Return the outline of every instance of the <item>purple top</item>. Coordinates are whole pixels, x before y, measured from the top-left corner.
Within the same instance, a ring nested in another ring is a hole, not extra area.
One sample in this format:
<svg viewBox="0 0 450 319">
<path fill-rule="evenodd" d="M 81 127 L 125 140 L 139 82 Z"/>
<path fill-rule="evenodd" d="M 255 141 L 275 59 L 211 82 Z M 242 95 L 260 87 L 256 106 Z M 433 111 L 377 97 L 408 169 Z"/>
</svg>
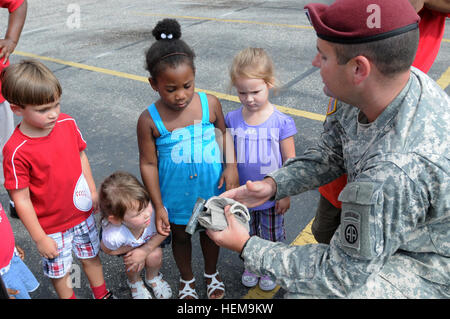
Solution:
<svg viewBox="0 0 450 319">
<path fill-rule="evenodd" d="M 275 109 L 271 116 L 263 123 L 259 125 L 249 125 L 243 120 L 242 105 L 239 109 L 229 112 L 225 118 L 226 125 L 230 133 L 233 137 L 236 151 L 237 163 L 240 185 L 244 184 L 249 180 L 254 181 L 261 180 L 269 173 L 281 167 L 283 163 L 280 146 L 280 141 L 296 134 L 297 132 L 294 120 L 289 116 Z M 275 205 L 275 201 L 269 201 L 261 205 L 251 209 L 254 210 L 260 210 L 269 208 Z"/>
</svg>

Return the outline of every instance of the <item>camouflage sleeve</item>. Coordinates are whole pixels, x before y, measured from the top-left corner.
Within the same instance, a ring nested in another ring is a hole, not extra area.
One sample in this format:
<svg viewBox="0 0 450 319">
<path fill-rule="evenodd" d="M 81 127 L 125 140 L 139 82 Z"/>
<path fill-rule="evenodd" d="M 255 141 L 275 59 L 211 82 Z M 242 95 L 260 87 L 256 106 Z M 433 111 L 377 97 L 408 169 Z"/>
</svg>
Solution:
<svg viewBox="0 0 450 319">
<path fill-rule="evenodd" d="M 379 271 L 389 259 L 407 239 L 417 224 L 425 219 L 425 213 L 428 206 L 426 196 L 410 178 L 400 169 L 392 164 L 384 164 L 365 171 L 358 179 L 345 187 L 339 198 L 343 201 L 341 223 L 329 245 L 315 244 L 300 246 L 291 246 L 281 243 L 272 243 L 256 237 L 251 237 L 242 254 L 246 268 L 259 274 L 272 275 L 282 287 L 292 294 L 301 294 L 322 297 L 344 297 L 364 284 L 370 275 Z"/>
<path fill-rule="evenodd" d="M 274 199 L 279 199 L 301 193 L 308 190 L 313 189 L 332 181 L 345 173 L 341 142 L 340 138 L 341 134 L 341 126 L 337 120 L 338 112 L 331 116 L 327 116 L 324 126 L 324 130 L 319 141 L 317 146 L 307 149 L 303 155 L 292 158 L 286 161 L 283 167 L 267 175 L 275 180 L 277 186 L 277 193 Z"/>
</svg>

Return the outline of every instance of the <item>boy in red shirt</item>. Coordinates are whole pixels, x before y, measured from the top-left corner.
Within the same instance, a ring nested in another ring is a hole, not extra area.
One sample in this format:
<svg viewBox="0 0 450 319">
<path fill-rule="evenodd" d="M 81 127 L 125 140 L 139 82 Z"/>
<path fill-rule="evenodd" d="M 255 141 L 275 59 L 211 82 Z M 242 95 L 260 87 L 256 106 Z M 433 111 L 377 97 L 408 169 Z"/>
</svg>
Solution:
<svg viewBox="0 0 450 319">
<path fill-rule="evenodd" d="M 108 298 L 113 295 L 107 291 L 104 280 L 102 266 L 98 255 L 99 249 L 99 239 L 93 215 L 98 204 L 98 196 L 87 156 L 84 151 L 86 144 L 73 118 L 60 112 L 60 98 L 62 91 L 59 82 L 49 69 L 38 61 L 28 60 L 8 67 L 1 74 L 3 96 L 9 101 L 13 112 L 22 119 L 3 149 L 3 164 L 5 179 L 5 186 L 15 204 L 18 215 L 30 234 L 43 258 L 44 274 L 50 277 L 59 298 L 76 298 L 70 283 L 70 270 L 72 263 L 72 249 L 80 260 L 90 283 L 95 298 Z"/>
</svg>

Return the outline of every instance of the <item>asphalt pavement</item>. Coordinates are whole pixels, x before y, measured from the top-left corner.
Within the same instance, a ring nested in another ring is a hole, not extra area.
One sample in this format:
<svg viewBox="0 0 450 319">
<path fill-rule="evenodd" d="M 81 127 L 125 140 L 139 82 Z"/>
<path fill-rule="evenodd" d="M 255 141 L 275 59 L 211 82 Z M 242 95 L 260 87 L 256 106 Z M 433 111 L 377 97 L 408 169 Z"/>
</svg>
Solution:
<svg viewBox="0 0 450 319">
<path fill-rule="evenodd" d="M 62 85 L 61 109 L 75 118 L 88 146 L 86 152 L 98 187 L 104 178 L 116 170 L 125 170 L 139 177 L 136 125 L 139 114 L 158 97 L 146 81 L 147 73 L 144 67 L 145 50 L 154 42 L 151 32 L 157 21 L 167 17 L 178 19 L 182 28 L 182 37 L 196 52 L 196 89 L 209 91 L 218 96 L 226 113 L 239 107 L 234 91 L 230 88 L 228 70 L 233 57 L 239 51 L 247 46 L 261 47 L 267 50 L 274 60 L 277 75 L 282 87 L 278 95 L 271 97 L 271 102 L 279 106 L 294 118 L 298 131 L 295 137 L 296 153 L 300 154 L 308 147 L 314 145 L 320 136 L 328 99 L 322 92 L 322 83 L 318 70 L 310 64 L 316 53 L 316 37 L 303 11 L 303 6 L 310 1 L 227 1 L 205 0 L 191 1 L 119 0 L 97 1 L 90 0 L 72 1 L 51 0 L 47 1 L 28 0 L 29 6 L 27 19 L 15 54 L 10 57 L 13 63 L 31 56 L 41 60 L 56 74 Z M 43 275 L 40 257 L 27 232 L 19 220 L 10 218 L 17 244 L 26 250 L 25 262 L 42 284 L 33 294 L 32 298 L 49 299 L 57 298 L 49 279 Z M 291 243 L 313 218 L 318 200 L 317 189 L 292 197 L 290 210 L 286 214 L 287 243 Z M 221 249 L 218 267 L 226 287 L 226 298 L 240 299 L 249 292 L 240 282 L 244 265 L 236 253 Z M 120 299 L 130 299 L 130 295 L 121 258 L 106 255 L 102 251 L 100 255 L 108 288 Z M 429 74 L 434 80 L 442 79 L 449 66 L 450 56 L 449 32 L 447 28 L 440 52 Z M 197 233 L 193 238 L 193 268 L 197 283 L 197 291 L 201 298 L 206 298 L 206 286 L 203 276 L 203 261 Z M 179 274 L 168 245 L 164 250 L 162 272 L 177 297 Z M 75 257 L 73 270 L 75 291 L 78 298 L 92 298 L 87 279 L 80 271 L 80 264 Z M 0 202 L 8 210 L 8 196 L 1 186 Z M 0 13 L 0 28 L 6 28 L 7 12 L 3 9 Z M 282 298 L 284 292 L 281 288 L 272 298 Z M 327 4 L 333 1 L 320 1 Z"/>
</svg>

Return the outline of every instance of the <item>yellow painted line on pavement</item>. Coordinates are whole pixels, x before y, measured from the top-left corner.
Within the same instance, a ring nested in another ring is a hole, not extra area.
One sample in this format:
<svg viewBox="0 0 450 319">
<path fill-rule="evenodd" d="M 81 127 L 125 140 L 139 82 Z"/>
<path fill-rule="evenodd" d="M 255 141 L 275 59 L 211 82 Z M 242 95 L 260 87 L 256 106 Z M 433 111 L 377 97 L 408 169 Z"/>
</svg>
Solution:
<svg viewBox="0 0 450 319">
<path fill-rule="evenodd" d="M 313 244 L 317 243 L 312 233 L 311 228 L 314 218 L 313 218 L 310 222 L 296 238 L 292 243 L 291 245 L 297 246 L 309 244 Z"/>
<path fill-rule="evenodd" d="M 450 82 L 450 67 L 448 67 L 446 71 L 442 74 L 440 78 L 436 81 L 439 86 L 444 90 L 449 86 Z"/>
<path fill-rule="evenodd" d="M 314 217 L 310 222 L 302 231 L 291 244 L 292 245 L 297 246 L 317 243 L 312 233 L 311 228 L 312 223 L 314 219 Z M 273 290 L 268 292 L 261 290 L 258 286 L 251 288 L 248 292 L 242 299 L 272 299 L 281 287 L 277 285 Z"/>
<path fill-rule="evenodd" d="M 148 83 L 148 78 L 144 76 L 140 76 L 123 72 L 113 70 L 99 67 L 92 66 L 76 62 L 62 60 L 60 59 L 44 56 L 34 54 L 20 51 L 15 51 L 13 53 L 21 56 L 33 58 L 51 62 L 69 66 L 77 68 L 110 75 L 142 82 Z M 321 114 L 296 109 L 284 106 L 276 105 L 274 106 L 284 113 L 323 122 L 325 120 L 325 116 Z M 231 95 L 204 89 L 196 89 L 196 91 L 203 92 L 210 94 L 215 95 L 217 98 L 234 102 L 240 103 L 239 98 L 236 96 Z"/>
<path fill-rule="evenodd" d="M 282 27 L 302 29 L 313 29 L 313 27 L 311 26 L 300 25 L 286 24 L 279 23 L 261 22 L 248 20 L 232 19 L 228 19 L 214 18 L 206 17 L 186 16 L 182 15 L 164 14 L 155 13 L 137 12 L 132 12 L 132 14 L 140 16 L 150 16 L 165 17 L 179 19 L 186 19 L 197 20 L 210 21 L 223 22 L 232 23 L 251 24 L 268 26 L 277 27 Z"/>
<path fill-rule="evenodd" d="M 309 25 L 300 25 L 288 24 L 265 22 L 253 21 L 249 20 L 233 19 L 226 19 L 206 17 L 187 16 L 183 15 L 178 15 L 158 13 L 153 13 L 138 11 L 131 11 L 131 15 L 132 14 L 139 16 L 150 16 L 165 17 L 179 19 L 183 19 L 200 20 L 221 22 L 232 23 L 253 24 L 258 25 L 262 25 L 276 27 L 282 27 L 302 29 L 308 29 L 313 30 L 313 27 Z M 450 44 L 450 39 L 443 38 L 441 42 L 449 42 Z"/>
<path fill-rule="evenodd" d="M 77 68 L 91 71 L 110 75 L 129 79 L 148 83 L 147 77 L 135 75 L 118 71 L 108 69 L 99 67 L 92 66 L 80 63 L 68 61 L 63 60 L 55 58 L 38 55 L 31 53 L 24 52 L 15 50 L 14 53 L 21 56 L 33 58 L 51 62 L 69 66 Z"/>
</svg>

